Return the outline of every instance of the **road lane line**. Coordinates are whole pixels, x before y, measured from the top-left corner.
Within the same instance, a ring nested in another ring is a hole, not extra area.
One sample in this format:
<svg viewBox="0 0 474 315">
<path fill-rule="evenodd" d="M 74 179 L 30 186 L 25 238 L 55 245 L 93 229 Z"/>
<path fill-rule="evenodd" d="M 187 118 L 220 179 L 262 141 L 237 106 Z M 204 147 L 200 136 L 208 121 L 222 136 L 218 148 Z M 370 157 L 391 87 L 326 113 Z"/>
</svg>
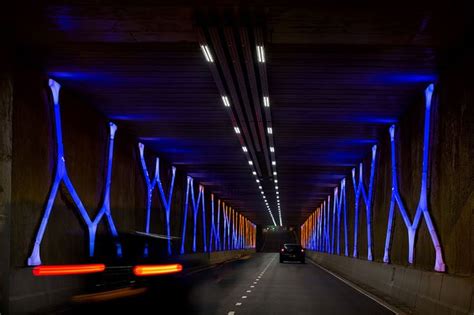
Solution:
<svg viewBox="0 0 474 315">
<path fill-rule="evenodd" d="M 313 260 L 309 259 L 310 262 L 315 266 L 323 270 L 352 288 L 360 293 L 365 296 L 369 298 L 390 311 L 397 315 L 406 315 L 406 313 L 392 305 L 389 304 L 380 298 L 366 291 L 360 287 L 353 283 L 348 280 L 345 279 L 331 271 L 313 261 Z"/>
<path fill-rule="evenodd" d="M 254 288 L 257 283 L 262 277 L 271 264 L 275 259 L 276 256 L 275 255 L 265 267 L 263 271 L 259 274 L 258 278 L 252 283 L 255 285 L 250 285 L 251 288 Z M 241 306 L 242 304 L 242 302 L 236 302 L 235 306 Z M 228 315 L 234 315 L 235 313 L 234 311 L 230 311 L 229 310 Z M 247 295 L 243 295 L 241 298 L 243 299 L 247 299 Z M 247 290 L 246 292 L 251 294 L 251 290 Z"/>
</svg>

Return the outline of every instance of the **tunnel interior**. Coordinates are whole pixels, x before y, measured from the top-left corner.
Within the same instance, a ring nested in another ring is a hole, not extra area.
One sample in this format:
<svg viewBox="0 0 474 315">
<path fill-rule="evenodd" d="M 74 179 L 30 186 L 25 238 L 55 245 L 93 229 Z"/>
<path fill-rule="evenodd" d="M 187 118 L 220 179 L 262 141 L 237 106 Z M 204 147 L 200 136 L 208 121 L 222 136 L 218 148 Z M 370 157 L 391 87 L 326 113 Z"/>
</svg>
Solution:
<svg viewBox="0 0 474 315">
<path fill-rule="evenodd" d="M 471 314 L 474 310 L 474 180 L 473 13 L 468 3 L 404 2 L 385 4 L 369 0 L 362 3 L 316 1 L 310 4 L 261 1 L 238 2 L 148 1 L 76 1 L 15 4 L 2 14 L 0 61 L 0 314 L 76 314 L 106 312 L 154 313 L 170 309 L 179 314 L 366 314 Z M 301 246 L 294 252 L 286 249 L 285 243 Z"/>
</svg>

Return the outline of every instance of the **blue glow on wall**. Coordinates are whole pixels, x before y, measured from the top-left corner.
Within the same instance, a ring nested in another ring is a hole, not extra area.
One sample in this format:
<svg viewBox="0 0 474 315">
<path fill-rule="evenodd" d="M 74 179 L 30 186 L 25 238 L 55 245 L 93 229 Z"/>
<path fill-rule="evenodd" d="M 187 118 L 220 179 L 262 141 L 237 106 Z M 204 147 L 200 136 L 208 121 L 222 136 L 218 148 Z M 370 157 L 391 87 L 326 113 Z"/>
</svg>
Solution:
<svg viewBox="0 0 474 315">
<path fill-rule="evenodd" d="M 445 265 L 441 246 L 429 211 L 428 202 L 428 191 L 427 187 L 428 181 L 428 170 L 430 143 L 430 134 L 431 130 L 430 123 L 430 117 L 432 97 L 435 85 L 431 84 L 425 90 L 425 104 L 424 127 L 423 152 L 421 182 L 421 187 L 419 200 L 413 222 L 411 222 L 400 194 L 399 189 L 397 169 L 395 131 L 395 125 L 392 125 L 389 130 L 390 134 L 391 146 L 392 189 L 386 238 L 383 261 L 387 263 L 390 261 L 391 241 L 395 204 L 397 204 L 401 215 L 407 229 L 409 245 L 408 262 L 413 265 L 415 250 L 415 241 L 416 233 L 420 223 L 422 214 L 428 228 L 436 254 L 434 269 L 439 272 L 445 272 Z"/>
<path fill-rule="evenodd" d="M 359 211 L 360 196 L 362 195 L 365 205 L 366 214 L 367 234 L 367 250 L 368 254 L 367 259 L 371 261 L 373 260 L 372 249 L 372 216 L 371 212 L 372 208 L 373 192 L 373 186 L 375 174 L 375 166 L 377 147 L 375 144 L 372 148 L 371 165 L 369 184 L 368 192 L 365 188 L 363 181 L 363 163 L 359 163 L 359 183 L 356 182 L 356 172 L 355 167 L 352 171 L 352 178 L 355 196 L 355 207 L 354 230 L 354 240 L 353 257 L 358 257 L 358 233 Z"/>
<path fill-rule="evenodd" d="M 189 205 L 189 196 L 191 196 L 191 202 L 193 209 L 193 218 L 194 222 L 193 233 L 193 244 L 192 248 L 193 252 L 196 252 L 196 242 L 197 222 L 199 206 L 201 202 L 202 212 L 203 234 L 203 251 L 207 253 L 207 247 L 206 226 L 205 211 L 204 188 L 202 185 L 199 185 L 199 189 L 197 201 L 195 198 L 193 178 L 188 175 L 187 180 L 186 197 L 185 201 L 184 218 L 182 235 L 181 254 L 184 254 L 185 250 L 185 241 L 187 221 L 187 217 Z"/>
<path fill-rule="evenodd" d="M 372 81 L 375 83 L 381 82 L 380 83 L 394 84 L 413 83 L 426 83 L 431 82 L 436 79 L 436 75 L 428 73 L 422 74 L 424 73 L 385 73 L 379 74 L 374 76 Z"/>
<path fill-rule="evenodd" d="M 118 240 L 118 234 L 112 216 L 110 208 L 110 192 L 112 169 L 114 138 L 117 129 L 116 125 L 110 122 L 109 127 L 108 155 L 107 162 L 107 170 L 101 208 L 94 220 L 91 220 L 70 179 L 67 170 L 63 142 L 59 100 L 60 84 L 50 78 L 49 85 L 52 93 L 54 106 L 54 118 L 56 147 L 57 151 L 56 160 L 56 166 L 53 183 L 48 196 L 48 200 L 46 206 L 35 240 L 32 252 L 27 261 L 28 266 L 41 265 L 40 248 L 41 244 L 49 219 L 60 184 L 63 183 L 70 194 L 77 209 L 88 229 L 89 239 L 89 255 L 93 257 L 94 253 L 95 239 L 97 227 L 102 218 L 105 216 L 111 233 L 117 241 L 115 243 L 117 256 L 121 257 L 122 253 L 121 245 Z"/>
</svg>

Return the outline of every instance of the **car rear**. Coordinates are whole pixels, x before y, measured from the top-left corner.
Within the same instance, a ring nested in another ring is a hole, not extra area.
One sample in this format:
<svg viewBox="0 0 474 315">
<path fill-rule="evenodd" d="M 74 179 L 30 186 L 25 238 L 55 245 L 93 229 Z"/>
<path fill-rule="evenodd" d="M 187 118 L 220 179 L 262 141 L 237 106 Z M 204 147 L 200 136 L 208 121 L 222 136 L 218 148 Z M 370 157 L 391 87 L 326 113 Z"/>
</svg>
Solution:
<svg viewBox="0 0 474 315">
<path fill-rule="evenodd" d="M 282 263 L 285 261 L 298 261 L 302 263 L 305 263 L 305 251 L 303 247 L 301 245 L 297 244 L 285 244 L 281 247 L 280 252 L 280 263 Z"/>
</svg>

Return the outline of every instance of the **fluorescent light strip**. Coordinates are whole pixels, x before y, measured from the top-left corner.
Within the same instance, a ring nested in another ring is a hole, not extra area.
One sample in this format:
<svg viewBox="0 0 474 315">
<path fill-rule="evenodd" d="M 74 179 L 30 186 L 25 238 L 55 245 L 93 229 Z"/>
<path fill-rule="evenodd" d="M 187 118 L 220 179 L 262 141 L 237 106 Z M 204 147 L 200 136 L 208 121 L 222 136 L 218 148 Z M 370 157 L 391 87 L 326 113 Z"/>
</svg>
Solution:
<svg viewBox="0 0 474 315">
<path fill-rule="evenodd" d="M 274 147 L 272 145 L 270 148 L 270 152 L 274 153 L 275 151 Z"/>
<path fill-rule="evenodd" d="M 206 45 L 202 45 L 200 46 L 203 53 L 204 54 L 207 61 L 212 63 L 213 62 L 214 62 L 213 58 L 211 54 L 208 46 Z"/>
<path fill-rule="evenodd" d="M 240 130 L 239 127 L 234 127 L 234 130 L 236 134 L 240 134 Z"/>
<path fill-rule="evenodd" d="M 243 146 L 242 148 L 243 152 L 248 152 L 248 150 L 246 146 Z"/>
<path fill-rule="evenodd" d="M 267 129 L 267 133 L 269 134 L 273 134 L 273 132 L 272 127 L 268 127 Z"/>
<path fill-rule="evenodd" d="M 264 63 L 265 61 L 264 47 L 260 45 L 257 45 L 257 54 L 258 60 L 260 63 Z"/>
<path fill-rule="evenodd" d="M 227 96 L 222 96 L 222 100 L 224 104 L 225 107 L 230 107 L 230 103 Z"/>
<path fill-rule="evenodd" d="M 264 96 L 263 99 L 264 107 L 270 107 L 269 97 L 268 96 Z"/>
</svg>

